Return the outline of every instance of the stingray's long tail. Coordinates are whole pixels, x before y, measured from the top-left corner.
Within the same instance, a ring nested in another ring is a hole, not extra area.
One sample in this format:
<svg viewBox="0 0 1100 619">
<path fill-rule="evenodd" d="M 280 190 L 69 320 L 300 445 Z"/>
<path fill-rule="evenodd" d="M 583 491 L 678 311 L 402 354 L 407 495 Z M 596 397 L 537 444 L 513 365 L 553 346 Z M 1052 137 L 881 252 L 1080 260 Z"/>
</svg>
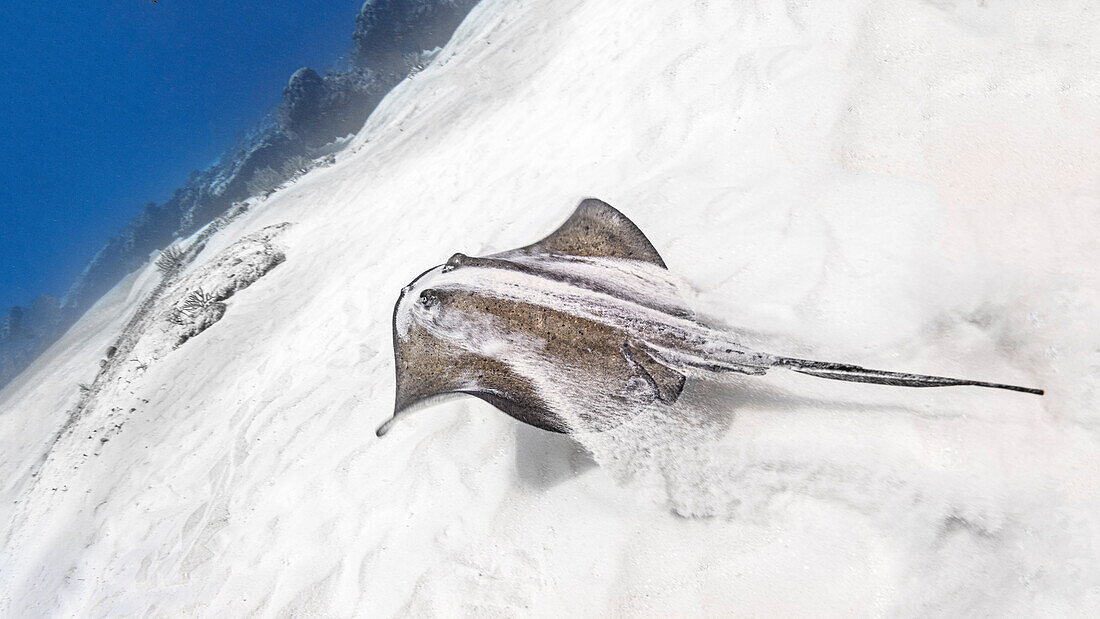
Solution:
<svg viewBox="0 0 1100 619">
<path fill-rule="evenodd" d="M 909 387 L 974 386 L 1001 389 L 1040 395 L 1044 395 L 1044 390 L 1011 385 L 970 380 L 875 370 L 852 365 L 781 357 L 772 357 L 772 366 L 777 367 L 784 367 L 800 373 L 828 379 Z"/>
</svg>

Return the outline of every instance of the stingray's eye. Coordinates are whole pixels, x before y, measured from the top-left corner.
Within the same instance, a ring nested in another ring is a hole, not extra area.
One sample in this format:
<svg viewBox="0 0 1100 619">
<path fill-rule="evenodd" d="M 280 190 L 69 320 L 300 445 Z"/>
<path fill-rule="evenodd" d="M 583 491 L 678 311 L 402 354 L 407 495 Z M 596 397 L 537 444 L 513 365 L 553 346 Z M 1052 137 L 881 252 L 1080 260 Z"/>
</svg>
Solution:
<svg viewBox="0 0 1100 619">
<path fill-rule="evenodd" d="M 443 272 L 447 273 L 464 264 L 469 260 L 469 257 L 461 253 L 456 253 L 450 257 L 444 266 Z"/>
<path fill-rule="evenodd" d="M 432 290 L 428 289 L 421 292 L 418 301 L 422 306 L 431 307 L 436 305 L 440 302 L 438 295 Z"/>
</svg>

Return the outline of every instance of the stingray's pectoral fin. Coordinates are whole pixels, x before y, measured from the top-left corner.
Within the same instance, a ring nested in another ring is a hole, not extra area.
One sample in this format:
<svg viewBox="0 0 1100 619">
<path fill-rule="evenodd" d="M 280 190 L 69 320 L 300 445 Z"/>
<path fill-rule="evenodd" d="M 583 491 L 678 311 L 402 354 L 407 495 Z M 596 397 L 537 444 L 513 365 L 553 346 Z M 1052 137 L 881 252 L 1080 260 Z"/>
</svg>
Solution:
<svg viewBox="0 0 1100 619">
<path fill-rule="evenodd" d="M 530 253 L 588 257 L 607 257 L 643 261 L 666 269 L 664 261 L 648 239 L 635 224 L 617 210 L 601 200 L 589 198 L 581 202 L 567 221 L 545 238 L 518 251 Z"/>
<path fill-rule="evenodd" d="M 385 435 L 391 428 L 396 421 L 398 416 L 395 414 L 378 427 L 376 431 L 376 436 L 381 437 Z"/>
<path fill-rule="evenodd" d="M 869 369 L 853 365 L 780 357 L 776 357 L 773 363 L 775 367 L 783 367 L 801 373 L 818 377 L 846 381 L 909 387 L 974 386 L 1001 389 L 1040 395 L 1044 395 L 1044 390 L 1011 385 L 944 377 L 903 373 Z"/>
<path fill-rule="evenodd" d="M 667 365 L 653 355 L 647 345 L 627 340 L 623 345 L 623 355 L 631 365 L 639 377 L 649 384 L 657 400 L 670 405 L 677 400 L 684 387 L 686 377 L 681 373 Z"/>
</svg>

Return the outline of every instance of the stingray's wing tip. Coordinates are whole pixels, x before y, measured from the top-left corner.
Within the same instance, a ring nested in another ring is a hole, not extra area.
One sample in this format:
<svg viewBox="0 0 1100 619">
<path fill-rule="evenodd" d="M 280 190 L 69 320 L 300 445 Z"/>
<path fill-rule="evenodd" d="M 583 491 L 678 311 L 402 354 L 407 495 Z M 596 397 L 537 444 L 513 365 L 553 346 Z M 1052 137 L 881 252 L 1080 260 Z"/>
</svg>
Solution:
<svg viewBox="0 0 1100 619">
<path fill-rule="evenodd" d="M 380 438 L 387 434 L 396 419 L 396 414 L 378 427 L 376 431 L 376 436 Z"/>
</svg>

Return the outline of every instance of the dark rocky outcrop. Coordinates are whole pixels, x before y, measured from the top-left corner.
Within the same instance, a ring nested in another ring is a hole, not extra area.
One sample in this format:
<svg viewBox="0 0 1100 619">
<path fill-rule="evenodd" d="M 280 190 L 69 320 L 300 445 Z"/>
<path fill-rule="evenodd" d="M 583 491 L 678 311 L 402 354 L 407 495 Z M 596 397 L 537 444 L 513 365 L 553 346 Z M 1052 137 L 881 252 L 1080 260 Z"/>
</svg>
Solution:
<svg viewBox="0 0 1100 619">
<path fill-rule="evenodd" d="M 285 127 L 294 133 L 311 133 L 315 131 L 317 126 L 323 123 L 323 110 L 325 106 L 326 90 L 324 79 L 311 68 L 303 67 L 293 74 L 283 92 L 282 121 Z"/>
<path fill-rule="evenodd" d="M 296 158 L 311 157 L 326 144 L 358 131 L 385 94 L 414 70 L 416 54 L 443 46 L 477 0 L 367 0 L 356 19 L 349 69 L 320 74 L 305 66 L 293 74 L 283 92 L 283 102 L 273 115 L 206 170 L 194 171 L 164 204 L 148 203 L 137 217 L 95 255 L 61 301 L 37 301 L 31 306 L 11 311 L 0 329 L 0 388 L 23 369 L 103 295 L 127 275 L 147 262 L 151 253 L 168 246 L 176 237 L 189 235 L 252 195 L 248 184 L 255 176 L 273 171 L 286 175 L 287 164 Z"/>
<path fill-rule="evenodd" d="M 476 0 L 366 0 L 356 20 L 356 30 L 353 36 L 355 46 L 353 56 L 361 66 L 369 66 L 382 73 L 402 74 L 406 71 L 405 58 L 422 50 L 430 50 L 444 45 L 472 7 L 476 4 Z"/>
<path fill-rule="evenodd" d="M 340 72 L 329 72 L 324 78 L 311 68 L 303 67 L 294 73 L 283 92 L 284 100 L 277 113 L 280 127 L 286 134 L 300 141 L 305 148 L 317 148 L 336 139 L 357 132 L 369 114 L 394 83 L 387 83 L 375 77 L 375 72 L 367 67 Z"/>
<path fill-rule="evenodd" d="M 387 92 L 417 68 L 417 55 L 444 46 L 468 12 L 476 4 L 476 0 L 366 0 L 356 20 L 356 29 L 353 35 L 352 68 L 344 71 L 330 71 L 322 76 L 309 67 L 303 67 L 293 75 L 284 91 L 284 101 L 278 113 L 280 127 L 288 134 L 300 140 L 307 148 L 319 146 L 357 131 Z"/>
<path fill-rule="evenodd" d="M 62 319 L 61 303 L 56 297 L 44 294 L 39 297 L 26 309 L 14 305 L 0 324 L 0 387 L 33 361 L 38 354 L 56 340 Z"/>
</svg>

